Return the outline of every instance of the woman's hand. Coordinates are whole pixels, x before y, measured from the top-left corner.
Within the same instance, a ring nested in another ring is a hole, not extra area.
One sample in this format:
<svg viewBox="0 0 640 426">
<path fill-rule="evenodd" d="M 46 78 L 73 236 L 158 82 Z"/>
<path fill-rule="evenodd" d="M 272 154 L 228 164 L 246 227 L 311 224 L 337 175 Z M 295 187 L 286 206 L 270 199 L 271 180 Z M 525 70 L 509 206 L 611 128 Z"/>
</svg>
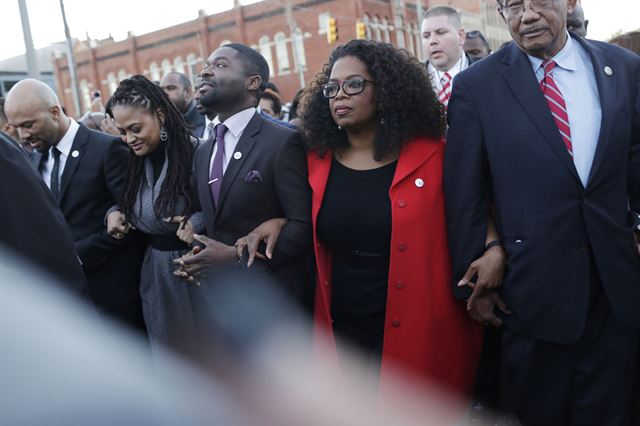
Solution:
<svg viewBox="0 0 640 426">
<path fill-rule="evenodd" d="M 118 239 L 122 239 L 128 234 L 129 230 L 133 228 L 126 220 L 125 216 L 120 210 L 115 210 L 107 215 L 107 234 L 112 237 Z"/>
<path fill-rule="evenodd" d="M 458 283 L 458 287 L 467 286 L 474 290 L 467 303 L 467 311 L 471 310 L 476 299 L 501 286 L 507 259 L 503 248 L 499 245 L 490 248 L 479 258 L 472 262 L 462 279 Z M 477 276 L 476 284 L 470 281 Z"/>
<path fill-rule="evenodd" d="M 176 232 L 177 237 L 182 241 L 188 244 L 192 243 L 194 239 L 194 232 L 192 222 L 188 218 L 185 222 L 185 216 L 175 216 L 170 218 L 166 218 L 163 220 L 169 223 L 179 224 L 178 228 Z"/>
<path fill-rule="evenodd" d="M 241 260 L 245 247 L 249 256 L 247 264 L 247 268 L 251 266 L 256 258 L 264 260 L 272 258 L 274 248 L 279 237 L 282 228 L 288 221 L 283 218 L 274 218 L 264 222 L 247 235 L 238 239 L 235 244 L 237 255 Z M 258 247 L 261 242 L 266 242 L 265 254 L 258 253 Z"/>
</svg>

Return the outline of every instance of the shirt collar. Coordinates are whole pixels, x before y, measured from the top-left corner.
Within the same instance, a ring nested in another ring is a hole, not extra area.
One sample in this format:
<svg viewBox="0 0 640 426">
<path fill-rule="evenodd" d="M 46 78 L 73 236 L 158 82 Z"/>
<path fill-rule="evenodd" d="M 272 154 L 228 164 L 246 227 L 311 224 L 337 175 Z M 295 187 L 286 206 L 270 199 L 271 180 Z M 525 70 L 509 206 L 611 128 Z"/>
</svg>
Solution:
<svg viewBox="0 0 640 426">
<path fill-rule="evenodd" d="M 59 151 L 67 157 L 71 149 L 76 135 L 79 128 L 79 124 L 75 121 L 71 119 L 69 127 L 65 134 L 56 146 Z"/>
<path fill-rule="evenodd" d="M 460 58 L 449 70 L 443 71 L 436 70 L 430 62 L 429 63 L 428 68 L 429 72 L 432 76 L 436 74 L 439 78 L 447 71 L 451 77 L 451 78 L 455 77 L 457 74 L 466 68 L 466 54 L 462 53 Z"/>
<path fill-rule="evenodd" d="M 568 32 L 566 32 L 567 40 L 564 46 L 555 56 L 550 59 L 556 63 L 558 67 L 571 71 L 575 71 L 578 69 L 576 56 L 577 54 L 576 48 L 572 39 Z M 543 63 L 542 59 L 529 55 L 527 55 L 535 73 L 538 71 Z"/>
<path fill-rule="evenodd" d="M 235 114 L 225 120 L 223 124 L 227 127 L 228 131 L 232 133 L 234 137 L 239 138 L 253 116 L 256 112 L 256 107 L 250 107 Z M 213 121 L 214 126 L 220 123 L 219 115 L 218 117 L 217 115 Z"/>
</svg>

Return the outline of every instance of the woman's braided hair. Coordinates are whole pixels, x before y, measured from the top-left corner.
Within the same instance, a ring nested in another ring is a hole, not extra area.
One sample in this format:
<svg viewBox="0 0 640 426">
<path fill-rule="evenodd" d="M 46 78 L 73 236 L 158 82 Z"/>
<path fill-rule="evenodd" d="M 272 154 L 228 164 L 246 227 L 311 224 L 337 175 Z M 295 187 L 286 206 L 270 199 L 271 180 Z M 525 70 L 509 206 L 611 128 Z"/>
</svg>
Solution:
<svg viewBox="0 0 640 426">
<path fill-rule="evenodd" d="M 154 206 L 157 217 L 182 215 L 186 217 L 190 214 L 191 203 L 190 178 L 195 147 L 191 140 L 187 125 L 181 113 L 166 94 L 163 89 L 142 75 L 136 75 L 122 81 L 109 101 L 106 109 L 108 114 L 113 117 L 112 110 L 116 107 L 125 105 L 135 107 L 145 108 L 150 114 L 156 115 L 160 110 L 164 116 L 164 121 L 162 125 L 167 133 L 168 139 L 160 144 L 159 149 L 165 149 L 168 162 L 167 172 Z M 131 150 L 129 157 L 125 188 L 120 205 L 121 210 L 128 218 L 131 214 L 144 177 L 144 159 L 135 155 Z M 184 200 L 183 210 L 179 212 L 175 210 L 179 200 Z"/>
</svg>

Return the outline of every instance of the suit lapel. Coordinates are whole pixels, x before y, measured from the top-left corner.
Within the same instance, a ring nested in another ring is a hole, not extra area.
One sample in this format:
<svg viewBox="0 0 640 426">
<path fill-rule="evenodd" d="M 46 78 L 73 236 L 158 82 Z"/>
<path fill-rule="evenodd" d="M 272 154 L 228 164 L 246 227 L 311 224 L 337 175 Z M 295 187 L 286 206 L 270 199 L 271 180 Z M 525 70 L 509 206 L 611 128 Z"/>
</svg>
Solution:
<svg viewBox="0 0 640 426">
<path fill-rule="evenodd" d="M 89 131 L 85 126 L 80 125 L 75 137 L 70 151 L 67 157 L 61 179 L 60 204 L 63 200 L 72 178 L 78 166 L 82 159 L 90 136 Z M 74 152 L 78 151 L 78 155 L 74 156 Z"/>
<path fill-rule="evenodd" d="M 312 195 L 313 199 L 312 206 L 312 217 L 314 228 L 315 229 L 317 219 L 324 195 L 332 164 L 333 152 L 329 151 L 322 157 L 319 157 L 317 153 L 313 151 L 307 152 L 308 177 L 308 181 L 312 190 Z"/>
<path fill-rule="evenodd" d="M 615 114 L 615 109 L 610 106 L 615 105 L 617 82 L 617 74 L 615 69 L 612 65 L 612 60 L 603 52 L 599 48 L 592 46 L 586 41 L 577 37 L 573 40 L 580 43 L 590 55 L 592 61 L 593 69 L 598 90 L 602 116 L 599 136 L 588 180 L 587 186 L 590 184 L 602 162 L 607 147 L 610 140 L 613 118 L 612 114 Z M 604 70 L 608 65 L 612 71 L 612 75 L 606 75 Z"/>
<path fill-rule="evenodd" d="M 417 139 L 407 144 L 399 156 L 395 174 L 391 185 L 390 194 L 396 186 L 412 173 L 426 162 L 437 150 L 437 144 L 433 142 L 430 142 L 425 139 Z"/>
<path fill-rule="evenodd" d="M 572 159 L 567 150 L 562 139 L 538 84 L 530 63 L 527 56 L 514 44 L 506 47 L 509 51 L 505 55 L 504 62 L 508 65 L 502 73 L 513 94 L 526 113 L 543 135 L 546 142 L 578 182 L 582 184 Z"/>
<path fill-rule="evenodd" d="M 258 113 L 255 113 L 247 125 L 240 138 L 233 153 L 226 153 L 230 156 L 228 165 L 223 177 L 220 192 L 218 211 L 223 204 L 226 197 L 235 180 L 238 173 L 249 156 L 257 140 L 257 136 L 264 120 Z M 240 157 L 236 158 L 238 152 Z"/>
</svg>

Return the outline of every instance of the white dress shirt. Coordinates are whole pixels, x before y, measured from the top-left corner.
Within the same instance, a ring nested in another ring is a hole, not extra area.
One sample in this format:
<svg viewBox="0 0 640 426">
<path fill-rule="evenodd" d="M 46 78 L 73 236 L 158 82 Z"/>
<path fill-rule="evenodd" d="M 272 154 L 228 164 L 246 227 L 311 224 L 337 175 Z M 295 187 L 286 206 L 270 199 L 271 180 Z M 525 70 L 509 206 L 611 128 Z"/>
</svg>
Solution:
<svg viewBox="0 0 640 426">
<path fill-rule="evenodd" d="M 53 149 L 57 149 L 61 152 L 60 156 L 58 181 L 61 185 L 61 179 L 67 159 L 69 155 L 76 135 L 80 125 L 75 120 L 70 120 L 70 125 L 67 131 L 58 144 L 50 148 L 47 160 L 42 164 L 41 173 L 46 184 L 50 189 L 51 174 L 54 164 Z"/>
<path fill-rule="evenodd" d="M 225 148 L 223 159 L 223 174 L 226 170 L 229 162 L 233 155 L 238 142 L 249 122 L 256 112 L 256 107 L 251 107 L 235 114 L 227 119 L 223 123 L 227 128 L 224 138 Z M 214 146 L 210 161 L 209 175 L 211 171 L 213 165 L 213 161 L 218 147 L 217 141 Z M 213 121 L 214 126 L 220 123 L 219 117 L 217 115 Z"/>
<path fill-rule="evenodd" d="M 602 114 L 600 100 L 592 62 L 589 54 L 579 43 L 574 41 L 567 33 L 567 41 L 562 49 L 552 58 L 557 64 L 551 73 L 565 101 L 571 134 L 574 164 L 584 187 L 586 187 L 597 145 L 600 131 Z M 543 60 L 529 55 L 530 62 L 539 83 L 544 76 L 544 70 L 541 66 Z"/>
<path fill-rule="evenodd" d="M 445 71 L 440 71 L 434 68 L 430 62 L 428 68 L 428 72 L 430 76 L 435 93 L 438 94 L 442 89 L 442 84 L 441 80 L 445 73 Z M 467 56 L 463 53 L 460 59 L 456 63 L 453 67 L 446 71 L 451 77 L 451 87 L 453 87 L 454 81 L 454 77 L 459 73 L 469 67 Z"/>
</svg>

